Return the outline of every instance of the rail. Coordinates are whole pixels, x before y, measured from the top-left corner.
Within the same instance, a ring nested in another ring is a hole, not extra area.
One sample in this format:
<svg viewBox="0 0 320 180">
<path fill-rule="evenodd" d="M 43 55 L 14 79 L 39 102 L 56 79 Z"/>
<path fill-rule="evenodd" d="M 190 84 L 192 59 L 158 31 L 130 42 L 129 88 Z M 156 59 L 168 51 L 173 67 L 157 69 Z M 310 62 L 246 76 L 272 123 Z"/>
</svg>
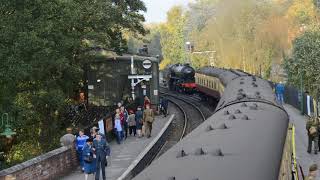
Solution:
<svg viewBox="0 0 320 180">
<path fill-rule="evenodd" d="M 160 92 L 160 94 L 161 94 L 172 97 L 176 99 L 178 99 L 190 105 L 196 109 L 197 109 L 197 111 L 201 114 L 202 118 L 203 121 L 207 120 L 206 119 L 204 114 L 200 108 L 196 105 L 185 99 L 186 98 L 178 97 L 176 94 L 174 95 L 168 93 Z"/>
<path fill-rule="evenodd" d="M 181 134 L 179 140 L 181 140 L 184 136 L 186 131 L 188 120 L 187 115 L 183 108 L 177 103 L 171 99 L 168 99 L 168 101 L 169 101 L 178 107 L 179 110 L 183 113 L 184 119 L 184 126 Z"/>
</svg>

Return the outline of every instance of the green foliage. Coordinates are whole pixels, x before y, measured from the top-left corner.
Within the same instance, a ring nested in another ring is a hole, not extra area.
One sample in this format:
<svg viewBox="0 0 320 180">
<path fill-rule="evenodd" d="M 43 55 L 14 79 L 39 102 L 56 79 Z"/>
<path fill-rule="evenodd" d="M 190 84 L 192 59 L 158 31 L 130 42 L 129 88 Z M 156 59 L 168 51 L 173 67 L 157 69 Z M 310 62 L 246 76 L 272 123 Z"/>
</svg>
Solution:
<svg viewBox="0 0 320 180">
<path fill-rule="evenodd" d="M 185 20 L 185 16 L 184 16 L 182 7 L 176 6 L 171 9 L 167 14 L 167 23 L 163 24 L 160 31 L 161 33 L 161 44 L 163 56 L 166 62 L 168 58 L 169 59 L 171 63 L 182 63 L 186 62 L 187 54 L 186 56 L 186 51 L 185 42 L 186 42 L 184 34 Z"/>
<path fill-rule="evenodd" d="M 147 10 L 141 0 L 130 1 L 124 0 L 98 0 L 94 1 L 88 0 L 21 0 L 19 1 L 1 1 L 0 6 L 0 79 L 0 112 L 10 112 L 10 116 L 14 117 L 13 128 L 17 131 L 16 144 L 8 156 L 10 164 L 21 161 L 25 158 L 36 155 L 40 152 L 46 152 L 58 146 L 58 141 L 66 126 L 73 125 L 64 117 L 65 107 L 71 103 L 70 99 L 83 87 L 83 65 L 92 59 L 88 50 L 91 46 L 98 46 L 121 53 L 126 49 L 126 42 L 122 35 L 122 31 L 145 34 L 146 32 L 142 24 L 144 17 L 140 12 Z M 27 152 L 27 147 L 34 148 L 35 152 Z M 88 42 L 95 44 L 90 46 Z"/>
<path fill-rule="evenodd" d="M 318 67 L 320 67 L 320 54 L 319 50 L 320 46 L 320 30 L 314 30 L 306 32 L 295 40 L 293 48 L 292 57 L 285 59 L 284 65 L 289 77 L 289 82 L 299 87 L 300 83 L 300 79 L 302 75 L 304 88 L 312 94 L 315 97 L 320 89 L 320 84 L 317 84 L 317 82 L 320 82 L 320 72 Z"/>
<path fill-rule="evenodd" d="M 159 55 L 161 59 L 162 55 L 162 51 L 161 50 L 162 48 L 160 42 L 160 37 L 161 39 L 160 32 L 160 28 L 158 25 L 154 25 L 150 24 L 152 25 L 147 25 L 146 28 L 148 31 L 148 33 L 146 35 L 142 36 L 137 36 L 131 33 L 130 35 L 129 33 L 127 39 L 128 51 L 131 54 L 136 54 L 138 51 L 138 49 L 143 47 L 143 45 L 147 45 L 149 55 L 152 56 L 157 57 L 155 56 Z"/>
<path fill-rule="evenodd" d="M 21 142 L 13 146 L 8 154 L 10 154 L 6 157 L 7 161 L 7 165 L 12 165 L 17 164 L 30 159 L 42 153 L 42 151 L 39 145 L 34 141 L 27 141 L 25 142 Z"/>
</svg>

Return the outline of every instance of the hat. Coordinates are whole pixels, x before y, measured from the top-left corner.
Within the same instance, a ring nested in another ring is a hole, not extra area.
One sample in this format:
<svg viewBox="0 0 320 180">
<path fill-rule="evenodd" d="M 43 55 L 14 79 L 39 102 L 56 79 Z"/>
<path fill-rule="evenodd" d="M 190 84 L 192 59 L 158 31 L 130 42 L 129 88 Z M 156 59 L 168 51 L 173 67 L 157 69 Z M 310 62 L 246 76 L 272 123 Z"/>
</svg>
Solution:
<svg viewBox="0 0 320 180">
<path fill-rule="evenodd" d="M 130 109 L 129 112 L 131 114 L 135 113 L 133 111 L 133 110 Z"/>
<path fill-rule="evenodd" d="M 309 172 L 316 171 L 318 170 L 318 168 L 317 164 L 312 164 L 309 168 Z"/>
</svg>

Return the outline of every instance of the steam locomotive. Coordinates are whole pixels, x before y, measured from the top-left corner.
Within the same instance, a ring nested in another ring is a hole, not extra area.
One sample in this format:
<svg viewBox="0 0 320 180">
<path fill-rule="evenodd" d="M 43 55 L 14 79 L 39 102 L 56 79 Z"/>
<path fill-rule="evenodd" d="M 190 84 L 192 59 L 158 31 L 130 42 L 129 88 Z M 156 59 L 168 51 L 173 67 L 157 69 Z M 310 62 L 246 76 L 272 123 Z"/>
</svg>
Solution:
<svg viewBox="0 0 320 180">
<path fill-rule="evenodd" d="M 165 77 L 168 84 L 170 90 L 190 93 L 194 92 L 195 88 L 196 88 L 195 79 L 194 74 L 195 76 L 195 70 L 188 64 L 174 64 L 167 67 L 164 73 L 165 73 Z"/>
</svg>

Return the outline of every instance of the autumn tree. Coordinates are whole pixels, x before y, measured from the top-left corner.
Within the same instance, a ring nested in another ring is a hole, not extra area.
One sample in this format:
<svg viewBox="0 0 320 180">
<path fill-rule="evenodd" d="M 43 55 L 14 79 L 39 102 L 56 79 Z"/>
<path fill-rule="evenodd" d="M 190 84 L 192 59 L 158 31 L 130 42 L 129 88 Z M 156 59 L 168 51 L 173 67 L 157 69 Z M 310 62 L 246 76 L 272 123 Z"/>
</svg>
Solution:
<svg viewBox="0 0 320 180">
<path fill-rule="evenodd" d="M 187 58 L 186 54 L 185 39 L 184 29 L 185 25 L 185 16 L 184 16 L 182 7 L 178 6 L 174 6 L 176 7 L 171 8 L 169 12 L 167 14 L 167 22 L 161 25 L 160 29 L 161 39 L 161 44 L 163 56 L 164 59 L 161 66 L 163 67 L 167 64 L 172 63 L 185 63 Z"/>
</svg>

